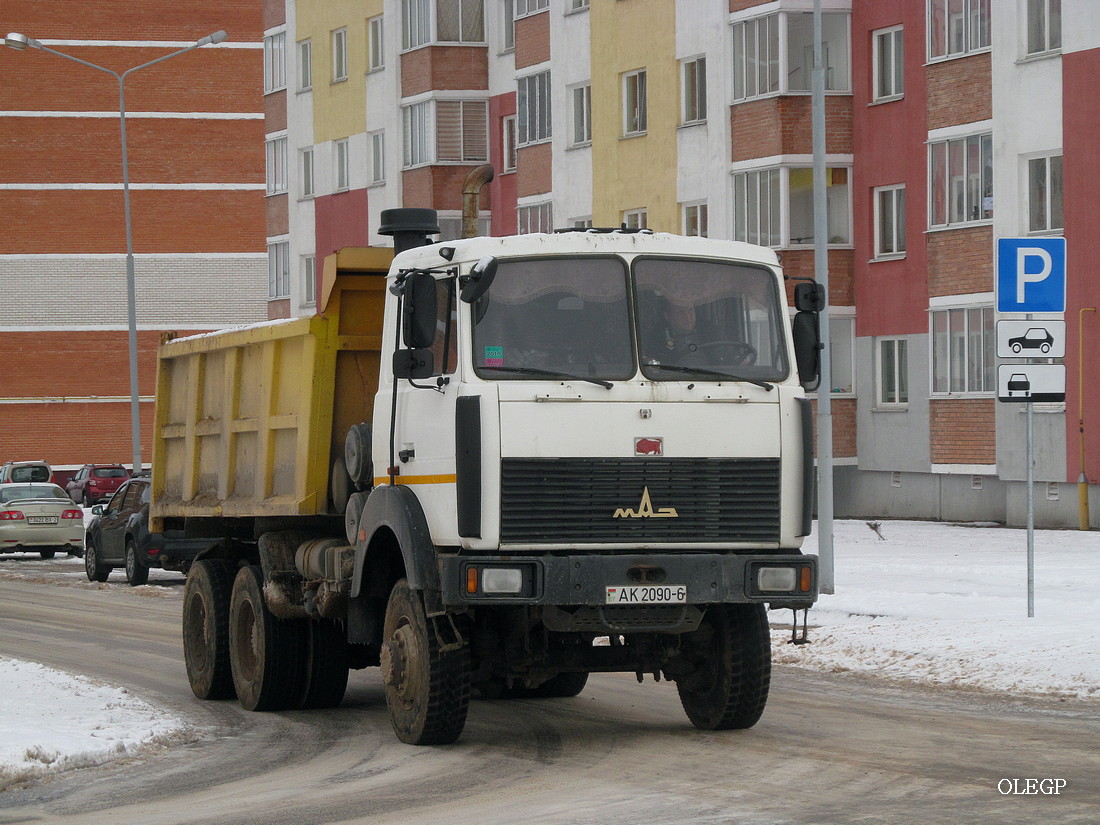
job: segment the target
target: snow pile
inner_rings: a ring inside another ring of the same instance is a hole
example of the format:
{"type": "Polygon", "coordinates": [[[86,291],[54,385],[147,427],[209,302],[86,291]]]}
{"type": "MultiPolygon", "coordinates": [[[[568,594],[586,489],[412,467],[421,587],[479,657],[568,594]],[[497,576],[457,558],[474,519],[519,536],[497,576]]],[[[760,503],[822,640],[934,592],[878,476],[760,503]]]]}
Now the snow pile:
{"type": "Polygon", "coordinates": [[[182,721],[129,694],[125,689],[106,685],[87,678],[54,670],[34,663],[0,657],[0,790],[50,772],[97,765],[150,747],[163,746],[193,739],[194,732],[182,721]]]}

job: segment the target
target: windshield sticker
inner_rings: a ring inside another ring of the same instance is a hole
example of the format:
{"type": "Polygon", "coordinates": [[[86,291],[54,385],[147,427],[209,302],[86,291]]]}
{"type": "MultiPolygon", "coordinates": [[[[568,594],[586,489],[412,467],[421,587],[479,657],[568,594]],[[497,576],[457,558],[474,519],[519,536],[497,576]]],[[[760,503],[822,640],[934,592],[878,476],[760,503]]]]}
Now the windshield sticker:
{"type": "Polygon", "coordinates": [[[484,352],[484,366],[504,367],[503,351],[503,347],[499,346],[486,346],[484,352]]]}

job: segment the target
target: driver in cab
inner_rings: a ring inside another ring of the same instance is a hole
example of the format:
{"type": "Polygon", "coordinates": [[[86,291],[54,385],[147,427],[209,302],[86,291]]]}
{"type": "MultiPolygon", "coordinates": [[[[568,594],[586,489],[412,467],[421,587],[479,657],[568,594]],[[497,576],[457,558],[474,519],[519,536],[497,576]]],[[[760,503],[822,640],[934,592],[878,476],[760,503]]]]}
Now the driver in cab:
{"type": "Polygon", "coordinates": [[[698,332],[695,305],[688,303],[678,303],[669,301],[663,309],[663,324],[658,334],[653,337],[645,354],[648,363],[682,364],[684,360],[697,353],[707,339],[698,332]]]}

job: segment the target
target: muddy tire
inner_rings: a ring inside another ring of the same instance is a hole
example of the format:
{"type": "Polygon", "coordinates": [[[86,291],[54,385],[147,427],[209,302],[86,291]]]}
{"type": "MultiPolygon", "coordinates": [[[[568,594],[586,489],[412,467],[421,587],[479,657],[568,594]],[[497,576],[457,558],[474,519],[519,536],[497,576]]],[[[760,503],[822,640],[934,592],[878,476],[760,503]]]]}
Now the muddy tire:
{"type": "Polygon", "coordinates": [[[183,621],[183,641],[186,670],[192,691],[200,699],[216,700],[233,698],[235,694],[230,662],[229,643],[229,615],[234,569],[229,562],[219,559],[208,559],[195,562],[189,570],[184,590],[183,621]]]}
{"type": "Polygon", "coordinates": [[[305,670],[305,683],[299,705],[303,709],[335,708],[341,703],[347,687],[349,667],[346,637],[342,627],[332,620],[323,619],[315,621],[305,620],[307,639],[307,658],[305,670]]]}
{"type": "Polygon", "coordinates": [[[263,577],[259,565],[252,565],[239,570],[234,580],[230,602],[229,625],[230,660],[233,684],[242,707],[251,711],[277,711],[297,707],[304,688],[307,630],[303,619],[285,620],[277,618],[268,610],[262,593],[263,577]]]}
{"type": "Polygon", "coordinates": [[[685,655],[695,664],[695,672],[676,681],[683,708],[694,726],[707,730],[742,729],[751,727],[760,719],[767,701],[770,683],[770,637],[764,605],[714,605],[709,608],[698,630],[684,636],[685,655]]]}
{"type": "Polygon", "coordinates": [[[420,594],[410,589],[405,578],[395,584],[388,601],[384,624],[381,666],[391,722],[398,738],[404,742],[417,745],[433,745],[453,743],[463,731],[470,699],[470,663],[468,646],[447,650],[441,649],[440,640],[429,626],[420,594]]]}
{"type": "Polygon", "coordinates": [[[96,582],[106,582],[113,568],[103,563],[100,559],[98,550],[93,540],[89,537],[86,538],[84,554],[85,572],[89,581],[96,582]]]}

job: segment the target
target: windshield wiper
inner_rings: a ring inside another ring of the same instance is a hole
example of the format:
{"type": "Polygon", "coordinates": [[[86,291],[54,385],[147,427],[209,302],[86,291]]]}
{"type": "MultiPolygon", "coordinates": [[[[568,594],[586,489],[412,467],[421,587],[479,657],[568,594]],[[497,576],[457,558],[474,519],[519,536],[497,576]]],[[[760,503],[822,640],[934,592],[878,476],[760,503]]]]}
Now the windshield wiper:
{"type": "Polygon", "coordinates": [[[702,375],[741,382],[751,383],[770,391],[774,388],[773,384],[766,381],[749,377],[735,375],[702,368],[680,366],[680,365],[650,364],[645,366],[691,375],[702,375]]]}
{"type": "Polygon", "coordinates": [[[478,370],[510,372],[542,377],[586,381],[610,389],[614,386],[611,382],[605,380],[534,368],[522,367],[482,366],[478,370]]]}

